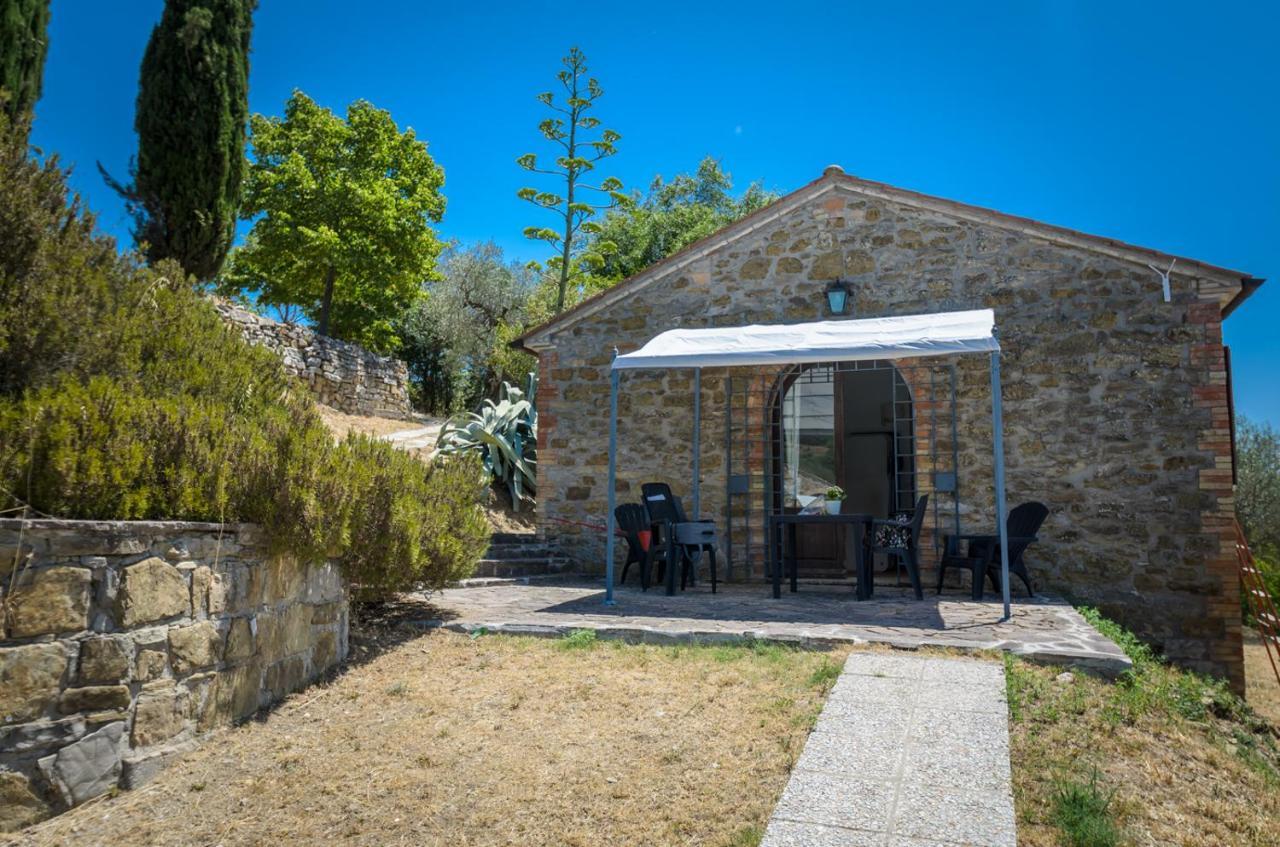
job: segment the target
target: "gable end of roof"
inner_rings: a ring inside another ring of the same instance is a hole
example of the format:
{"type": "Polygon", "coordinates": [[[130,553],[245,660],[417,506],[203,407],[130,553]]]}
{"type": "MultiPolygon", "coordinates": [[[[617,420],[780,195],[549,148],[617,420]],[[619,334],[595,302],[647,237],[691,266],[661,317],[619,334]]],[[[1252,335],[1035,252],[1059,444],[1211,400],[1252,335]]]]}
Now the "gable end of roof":
{"type": "Polygon", "coordinates": [[[838,165],[828,166],[819,178],[781,197],[775,202],[695,242],[520,335],[509,346],[533,353],[549,344],[549,336],[570,327],[611,304],[629,296],[650,283],[782,217],[804,203],[838,187],[863,195],[1025,234],[1029,236],[1139,264],[1155,263],[1164,266],[1176,259],[1173,276],[1205,276],[1237,289],[1222,306],[1224,319],[1264,282],[1244,273],[1116,240],[982,207],[938,197],[846,174],[838,165]]]}

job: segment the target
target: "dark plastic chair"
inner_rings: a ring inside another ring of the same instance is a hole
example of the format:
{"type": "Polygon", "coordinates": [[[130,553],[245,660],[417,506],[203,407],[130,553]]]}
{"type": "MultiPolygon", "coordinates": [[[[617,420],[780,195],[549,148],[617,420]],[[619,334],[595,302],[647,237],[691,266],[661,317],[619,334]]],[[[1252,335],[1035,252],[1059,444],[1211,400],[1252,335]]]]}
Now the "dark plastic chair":
{"type": "MultiPolygon", "coordinates": [[[[696,585],[697,569],[703,550],[703,546],[696,549],[684,548],[681,553],[690,560],[686,565],[689,569],[689,585],[696,585]]],[[[714,532],[714,523],[710,521],[695,521],[688,518],[681,499],[678,495],[673,495],[672,500],[679,525],[696,523],[709,524],[709,529],[714,532]]],[[[699,538],[695,536],[695,543],[700,542],[699,538]]],[[[710,551],[714,556],[714,545],[710,551]]]]}
{"type": "Polygon", "coordinates": [[[640,565],[640,578],[642,589],[648,590],[650,580],[648,552],[640,537],[640,532],[650,530],[646,509],[638,503],[625,503],[617,506],[614,511],[617,532],[624,537],[627,543],[627,555],[622,572],[620,582],[625,583],[630,566],[634,563],[640,565]]]}
{"type": "MultiPolygon", "coordinates": [[[[650,557],[654,557],[660,549],[665,555],[665,562],[674,568],[676,556],[680,557],[682,590],[692,581],[694,569],[703,551],[708,553],[712,587],[712,593],[716,593],[718,584],[716,560],[717,533],[714,521],[689,520],[680,503],[666,483],[652,482],[642,484],[642,496],[651,526],[654,531],[649,551],[650,557]]],[[[660,565],[663,576],[667,576],[665,565],[660,565]]]]}
{"type": "MultiPolygon", "coordinates": [[[[989,579],[995,591],[1000,592],[1000,547],[998,534],[948,536],[946,540],[946,553],[940,562],[937,589],[941,593],[946,570],[959,567],[972,573],[972,595],[974,600],[982,600],[984,582],[989,579]],[[960,547],[961,542],[968,542],[967,552],[961,556],[960,547]]],[[[1020,505],[1011,510],[1006,521],[1006,531],[1009,548],[1009,573],[1017,576],[1023,581],[1029,596],[1035,597],[1028,571],[1023,560],[1023,554],[1030,545],[1038,540],[1037,533],[1050,512],[1044,504],[1032,501],[1020,505]]]]}
{"type": "Polygon", "coordinates": [[[928,494],[921,496],[916,503],[909,523],[891,519],[873,519],[871,523],[868,548],[868,557],[877,553],[883,553],[891,559],[900,561],[907,569],[917,601],[922,600],[923,596],[919,567],[919,542],[923,521],[926,514],[928,499],[928,494]],[[889,529],[891,534],[898,536],[889,539],[887,543],[878,543],[877,536],[881,527],[889,529]]]}

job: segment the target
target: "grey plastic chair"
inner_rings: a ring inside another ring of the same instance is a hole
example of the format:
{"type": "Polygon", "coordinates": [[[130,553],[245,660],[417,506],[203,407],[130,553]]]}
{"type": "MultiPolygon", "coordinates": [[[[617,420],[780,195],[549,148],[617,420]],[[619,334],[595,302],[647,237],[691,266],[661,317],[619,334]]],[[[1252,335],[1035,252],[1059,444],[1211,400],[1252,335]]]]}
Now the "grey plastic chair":
{"type": "Polygon", "coordinates": [[[707,520],[689,520],[679,501],[673,494],[668,483],[650,482],[642,485],[642,497],[651,523],[658,531],[651,541],[649,555],[653,558],[660,548],[666,555],[666,560],[674,565],[674,559],[679,555],[681,567],[681,589],[686,588],[694,576],[692,572],[703,551],[708,554],[712,588],[712,593],[716,593],[718,585],[716,550],[718,540],[715,522],[707,520]]]}

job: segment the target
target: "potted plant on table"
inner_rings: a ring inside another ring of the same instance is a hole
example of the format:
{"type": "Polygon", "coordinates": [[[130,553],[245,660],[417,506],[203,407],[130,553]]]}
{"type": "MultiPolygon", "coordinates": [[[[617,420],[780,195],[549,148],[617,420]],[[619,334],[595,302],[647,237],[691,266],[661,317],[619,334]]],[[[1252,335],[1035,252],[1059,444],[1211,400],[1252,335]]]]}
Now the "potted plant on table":
{"type": "Polygon", "coordinates": [[[840,513],[842,504],[846,497],[844,490],[838,486],[832,486],[827,489],[825,493],[825,503],[826,513],[830,515],[836,515],[840,513]]]}

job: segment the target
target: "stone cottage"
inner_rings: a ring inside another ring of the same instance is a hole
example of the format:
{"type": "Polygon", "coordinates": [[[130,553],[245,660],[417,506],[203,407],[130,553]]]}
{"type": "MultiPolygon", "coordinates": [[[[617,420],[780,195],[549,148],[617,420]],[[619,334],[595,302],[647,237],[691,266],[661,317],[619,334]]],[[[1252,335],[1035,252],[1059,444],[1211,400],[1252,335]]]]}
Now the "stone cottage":
{"type": "MultiPolygon", "coordinates": [[[[672,327],[737,326],[993,308],[1002,345],[1008,504],[1040,500],[1052,511],[1027,559],[1038,587],[1101,608],[1189,667],[1225,676],[1242,686],[1241,621],[1232,528],[1233,445],[1229,353],[1222,344],[1222,322],[1263,282],[1246,274],[1030,220],[860,179],[829,166],[819,179],[523,335],[516,343],[539,358],[539,527],[589,571],[603,568],[604,535],[587,525],[606,521],[610,361],[615,349],[627,353],[672,327]],[[1172,264],[1167,293],[1160,273],[1172,264]]],[[[971,359],[883,362],[853,373],[830,366],[704,370],[701,377],[700,513],[721,525],[723,576],[746,581],[765,576],[765,514],[806,506],[829,484],[840,484],[860,511],[894,514],[928,493],[926,585],[946,533],[993,531],[990,391],[985,361],[971,359]]],[[[665,479],[687,503],[691,482],[692,373],[653,371],[624,375],[619,400],[618,502],[638,501],[640,482],[665,479]]],[[[847,560],[837,539],[816,535],[798,541],[802,577],[841,576],[847,560]]]]}

